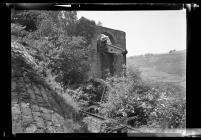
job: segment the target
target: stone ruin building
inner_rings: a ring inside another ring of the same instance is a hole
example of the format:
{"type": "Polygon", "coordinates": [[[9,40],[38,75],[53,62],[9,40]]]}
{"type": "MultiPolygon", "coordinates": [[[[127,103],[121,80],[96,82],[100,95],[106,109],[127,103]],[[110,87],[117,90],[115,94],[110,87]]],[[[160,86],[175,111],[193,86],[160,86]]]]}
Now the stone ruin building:
{"type": "Polygon", "coordinates": [[[93,47],[94,51],[94,52],[91,58],[91,70],[90,75],[94,78],[105,78],[108,74],[112,76],[116,75],[119,76],[123,74],[125,74],[126,58],[127,51],[126,48],[126,36],[125,32],[118,30],[113,29],[100,26],[97,26],[95,33],[95,34],[92,40],[91,47],[93,47]]]}

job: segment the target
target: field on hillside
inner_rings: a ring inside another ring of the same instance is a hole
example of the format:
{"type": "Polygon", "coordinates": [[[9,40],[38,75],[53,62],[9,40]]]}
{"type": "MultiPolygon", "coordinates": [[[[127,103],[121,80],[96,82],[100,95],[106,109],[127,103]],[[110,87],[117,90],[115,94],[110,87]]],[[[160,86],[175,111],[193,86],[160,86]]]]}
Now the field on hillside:
{"type": "Polygon", "coordinates": [[[170,83],[176,85],[183,86],[181,87],[186,88],[186,51],[185,50],[181,51],[175,52],[171,54],[166,53],[168,54],[146,55],[148,56],[143,55],[137,56],[128,57],[127,60],[127,66],[133,68],[131,67],[135,67],[137,68],[141,71],[141,75],[144,80],[147,81],[154,83],[152,82],[157,82],[170,83]]]}

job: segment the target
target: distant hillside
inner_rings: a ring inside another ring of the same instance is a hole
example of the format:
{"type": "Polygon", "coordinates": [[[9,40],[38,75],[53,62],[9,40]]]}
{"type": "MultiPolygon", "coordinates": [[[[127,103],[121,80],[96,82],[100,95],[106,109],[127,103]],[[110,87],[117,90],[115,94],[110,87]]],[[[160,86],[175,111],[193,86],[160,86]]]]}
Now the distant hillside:
{"type": "Polygon", "coordinates": [[[131,67],[135,67],[139,68],[142,72],[142,76],[145,80],[146,79],[166,82],[177,83],[185,87],[185,83],[186,67],[186,50],[181,50],[183,51],[177,51],[172,53],[147,55],[143,55],[128,57],[127,60],[127,66],[131,67]]]}

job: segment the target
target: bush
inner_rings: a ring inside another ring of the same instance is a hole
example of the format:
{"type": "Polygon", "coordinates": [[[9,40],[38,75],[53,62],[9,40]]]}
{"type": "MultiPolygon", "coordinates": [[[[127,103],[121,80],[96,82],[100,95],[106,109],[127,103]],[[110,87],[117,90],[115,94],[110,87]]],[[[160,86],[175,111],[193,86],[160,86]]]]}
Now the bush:
{"type": "Polygon", "coordinates": [[[107,93],[107,97],[104,98],[108,99],[103,103],[101,103],[102,108],[100,113],[110,118],[117,119],[118,121],[126,123],[134,127],[139,127],[144,126],[158,128],[180,128],[185,126],[185,100],[180,99],[176,98],[170,94],[163,89],[158,88],[158,89],[144,83],[140,78],[139,72],[136,68],[136,71],[127,71],[127,77],[111,77],[106,79],[106,81],[111,88],[107,93]]]}
{"type": "Polygon", "coordinates": [[[57,58],[52,59],[52,60],[49,66],[52,70],[53,73],[57,75],[57,82],[61,83],[61,85],[65,88],[72,85],[78,85],[88,80],[88,74],[87,74],[90,69],[90,65],[88,59],[88,53],[89,49],[82,37],[73,37],[72,39],[67,45],[63,46],[63,48],[59,53],[57,58]]]}
{"type": "Polygon", "coordinates": [[[101,113],[108,117],[115,118],[113,119],[117,119],[120,121],[124,121],[128,118],[131,117],[135,117],[135,121],[130,121],[129,123],[136,127],[140,125],[146,124],[148,119],[148,115],[146,114],[145,109],[141,106],[141,102],[139,100],[139,88],[140,86],[143,91],[143,86],[138,72],[132,71],[128,71],[127,73],[127,77],[109,77],[105,80],[111,88],[108,92],[107,90],[106,102],[101,104],[102,108],[101,113]]]}

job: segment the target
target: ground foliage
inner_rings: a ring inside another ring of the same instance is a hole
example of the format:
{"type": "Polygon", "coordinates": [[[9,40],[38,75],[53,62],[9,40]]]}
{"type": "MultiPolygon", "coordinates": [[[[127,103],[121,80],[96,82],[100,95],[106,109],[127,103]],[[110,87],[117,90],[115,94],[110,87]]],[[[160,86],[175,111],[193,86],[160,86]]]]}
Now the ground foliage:
{"type": "Polygon", "coordinates": [[[186,102],[184,97],[175,95],[180,91],[175,91],[174,86],[172,90],[170,86],[168,88],[166,87],[155,86],[148,84],[141,79],[139,70],[127,69],[127,77],[108,77],[104,82],[107,86],[105,94],[102,100],[102,96],[103,90],[105,86],[104,84],[99,84],[98,86],[92,81],[84,87],[79,88],[76,92],[72,94],[75,99],[79,102],[79,104],[83,109],[88,107],[98,101],[99,107],[99,114],[105,117],[117,120],[118,122],[130,125],[137,128],[145,127],[148,128],[157,128],[161,129],[174,128],[185,128],[186,118],[186,102]]]}
{"type": "Polygon", "coordinates": [[[144,126],[152,128],[185,128],[185,117],[186,105],[185,98],[179,96],[173,95],[178,93],[173,90],[169,90],[162,88],[156,88],[142,81],[139,75],[139,71],[133,71],[128,68],[127,77],[111,77],[106,79],[106,81],[111,88],[111,90],[107,91],[106,102],[100,104],[102,106],[101,113],[110,118],[118,119],[121,123],[126,123],[134,127],[142,127],[144,126]]]}
{"type": "Polygon", "coordinates": [[[99,114],[107,118],[114,119],[121,123],[127,124],[137,128],[145,127],[146,128],[157,128],[161,129],[174,128],[186,128],[186,101],[184,96],[178,96],[183,95],[182,91],[178,90],[173,86],[168,85],[168,87],[158,85],[154,85],[154,86],[143,81],[140,76],[140,71],[136,69],[133,72],[133,68],[131,69],[127,69],[127,77],[109,77],[104,81],[104,85],[99,83],[97,86],[93,80],[83,87],[81,87],[75,92],[71,92],[74,99],[78,101],[81,108],[85,109],[92,105],[97,105],[94,103],[99,103],[99,114]],[[103,90],[106,86],[106,92],[102,99],[103,90]]]}

